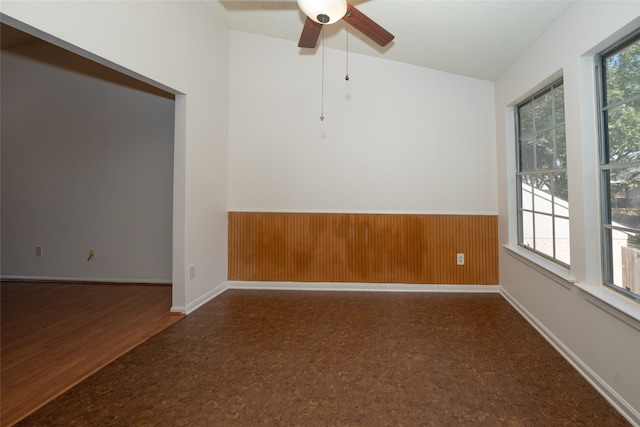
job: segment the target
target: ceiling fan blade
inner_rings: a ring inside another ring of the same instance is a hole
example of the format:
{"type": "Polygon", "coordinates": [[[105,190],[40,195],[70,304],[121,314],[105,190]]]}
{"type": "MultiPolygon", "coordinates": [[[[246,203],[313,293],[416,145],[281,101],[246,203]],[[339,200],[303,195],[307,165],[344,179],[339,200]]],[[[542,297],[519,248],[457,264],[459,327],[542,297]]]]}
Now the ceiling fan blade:
{"type": "Polygon", "coordinates": [[[315,47],[320,34],[322,28],[322,24],[318,23],[307,17],[299,40],[298,47],[305,48],[313,48],[315,47]]]}
{"type": "Polygon", "coordinates": [[[353,5],[349,4],[347,6],[347,13],[343,19],[347,21],[352,26],[381,46],[385,46],[394,39],[394,36],[378,24],[357,9],[353,5]]]}

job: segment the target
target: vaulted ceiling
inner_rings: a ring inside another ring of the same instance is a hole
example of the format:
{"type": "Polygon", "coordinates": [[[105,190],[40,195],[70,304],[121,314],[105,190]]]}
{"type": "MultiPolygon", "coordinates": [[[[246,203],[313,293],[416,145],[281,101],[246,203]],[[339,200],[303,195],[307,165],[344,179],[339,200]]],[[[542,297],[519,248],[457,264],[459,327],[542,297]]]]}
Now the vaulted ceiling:
{"type": "MultiPolygon", "coordinates": [[[[493,81],[575,1],[560,0],[349,0],[354,6],[393,34],[396,38],[385,47],[380,47],[357,30],[348,27],[344,21],[325,26],[324,42],[326,47],[345,50],[348,42],[349,51],[374,56],[481,79],[493,81]]],[[[201,0],[232,29],[291,41],[291,55],[308,54],[311,49],[301,49],[297,45],[306,17],[300,10],[296,0],[201,0]]],[[[39,40],[26,34],[7,31],[3,27],[2,49],[39,40]]]]}
{"type": "MultiPolygon", "coordinates": [[[[550,0],[503,0],[497,1],[469,0],[351,0],[351,4],[396,36],[388,46],[380,47],[353,28],[348,29],[348,51],[380,57],[471,77],[493,81],[574,2],[572,1],[550,0]]],[[[232,29],[291,41],[291,55],[297,55],[302,53],[297,44],[306,17],[300,10],[296,0],[202,0],[232,29]]],[[[326,47],[345,50],[347,43],[347,27],[343,20],[325,27],[324,43],[326,47]]]]}

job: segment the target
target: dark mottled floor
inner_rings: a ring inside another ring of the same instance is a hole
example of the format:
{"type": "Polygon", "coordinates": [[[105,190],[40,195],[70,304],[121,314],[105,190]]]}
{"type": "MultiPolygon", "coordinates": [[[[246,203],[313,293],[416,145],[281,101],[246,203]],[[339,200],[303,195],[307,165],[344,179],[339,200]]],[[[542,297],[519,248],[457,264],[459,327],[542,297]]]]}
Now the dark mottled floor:
{"type": "Polygon", "coordinates": [[[46,426],[258,426],[623,426],[627,422],[498,294],[434,294],[334,293],[234,290],[225,293],[176,324],[136,348],[24,420],[21,425],[46,426]]]}

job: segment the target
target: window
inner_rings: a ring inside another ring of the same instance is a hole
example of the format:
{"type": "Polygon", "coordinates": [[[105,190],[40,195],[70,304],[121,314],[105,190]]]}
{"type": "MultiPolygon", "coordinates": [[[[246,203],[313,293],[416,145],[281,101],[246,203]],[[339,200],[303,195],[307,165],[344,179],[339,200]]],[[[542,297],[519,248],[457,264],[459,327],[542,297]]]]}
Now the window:
{"type": "Polygon", "coordinates": [[[640,33],[633,38],[617,45],[600,55],[600,86],[599,90],[601,135],[600,152],[600,164],[602,207],[603,275],[605,284],[636,298],[640,298],[640,33]]]}
{"type": "Polygon", "coordinates": [[[567,268],[570,263],[567,166],[566,155],[563,84],[561,79],[516,106],[518,222],[518,244],[567,268]]]}

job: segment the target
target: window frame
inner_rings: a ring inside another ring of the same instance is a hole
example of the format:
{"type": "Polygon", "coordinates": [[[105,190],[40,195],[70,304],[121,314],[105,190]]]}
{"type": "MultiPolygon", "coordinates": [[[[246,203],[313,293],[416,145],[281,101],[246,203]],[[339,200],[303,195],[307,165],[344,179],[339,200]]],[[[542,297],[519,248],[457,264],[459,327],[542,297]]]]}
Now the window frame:
{"type": "Polygon", "coordinates": [[[611,233],[616,230],[624,232],[628,231],[640,235],[640,228],[624,226],[620,227],[613,225],[611,199],[610,171],[622,170],[632,167],[640,169],[640,161],[611,163],[609,157],[608,111],[623,105],[640,100],[640,92],[630,97],[607,104],[606,95],[607,59],[635,43],[640,43],[640,30],[634,32],[615,43],[595,56],[596,67],[596,78],[598,126],[598,167],[600,191],[600,222],[602,284],[606,287],[625,296],[640,302],[640,295],[614,283],[613,240],[611,233]]]}
{"type": "MultiPolygon", "coordinates": [[[[533,201],[531,209],[524,209],[523,204],[523,177],[530,175],[552,175],[565,174],[568,183],[568,165],[566,159],[566,121],[564,115],[561,123],[556,123],[556,103],[554,98],[552,104],[552,125],[541,130],[534,129],[533,133],[523,138],[521,134],[521,109],[560,87],[563,89],[562,105],[564,110],[564,84],[563,75],[526,98],[514,106],[516,174],[516,185],[517,241],[518,246],[566,269],[570,269],[570,264],[557,257],[557,248],[556,219],[570,221],[568,198],[567,199],[567,214],[563,215],[556,212],[554,180],[552,180],[551,197],[551,213],[536,210],[533,201]],[[565,138],[564,154],[565,158],[564,167],[554,167],[547,169],[538,169],[534,167],[530,170],[523,170],[522,151],[522,139],[534,136],[543,132],[554,131],[553,152],[553,159],[555,163],[558,157],[556,132],[557,128],[564,128],[563,138],[565,138]],[[550,218],[551,222],[553,256],[541,251],[526,243],[524,234],[525,230],[524,216],[525,211],[532,215],[533,237],[535,243],[535,218],[538,213],[550,218]]],[[[532,187],[531,198],[535,200],[534,190],[532,187]]]]}

